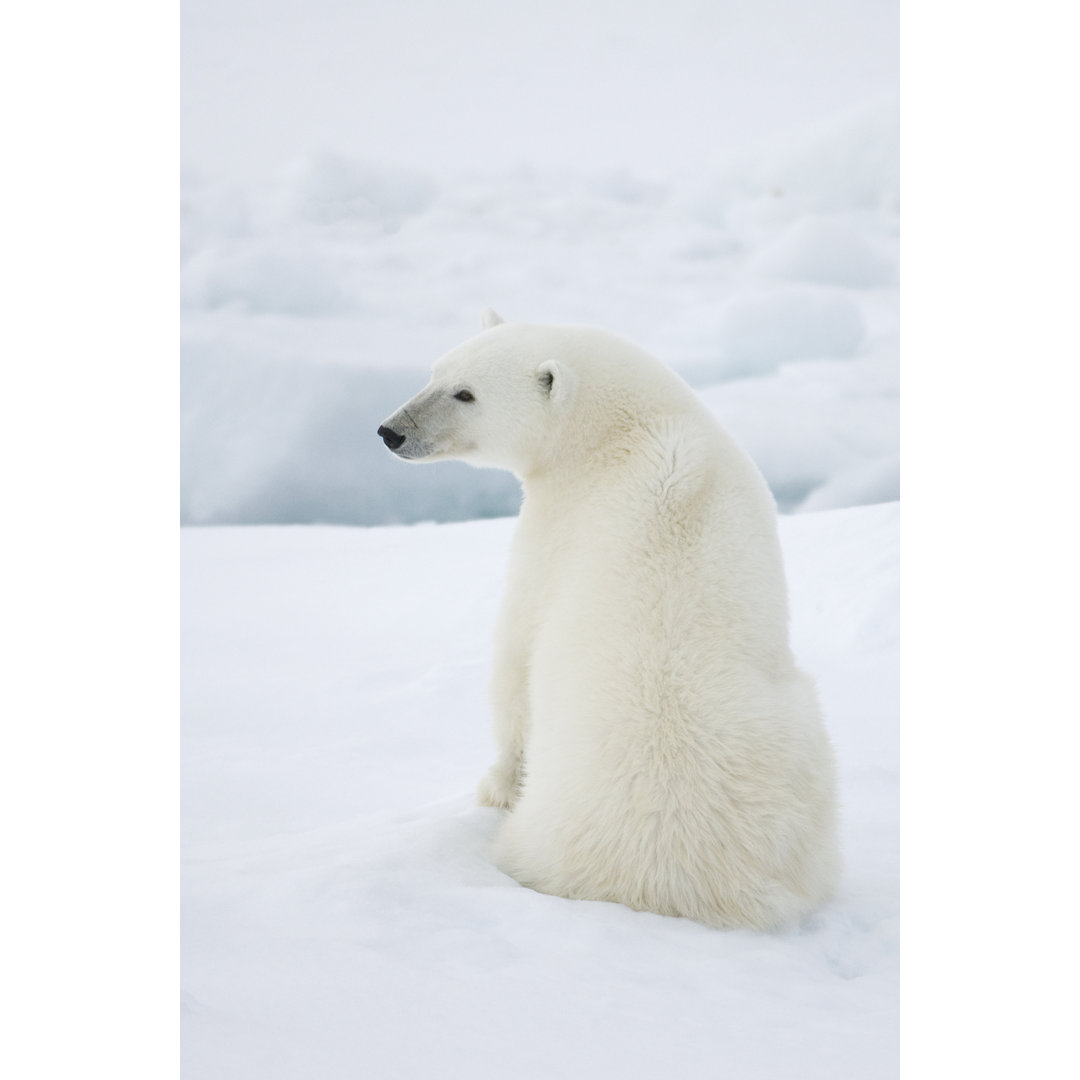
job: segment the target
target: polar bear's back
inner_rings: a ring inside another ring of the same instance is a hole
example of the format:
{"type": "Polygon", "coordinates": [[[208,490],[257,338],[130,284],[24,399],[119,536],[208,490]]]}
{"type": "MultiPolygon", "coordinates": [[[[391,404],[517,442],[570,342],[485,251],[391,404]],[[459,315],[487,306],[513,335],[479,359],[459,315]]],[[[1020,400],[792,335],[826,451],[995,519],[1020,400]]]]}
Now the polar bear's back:
{"type": "Polygon", "coordinates": [[[753,464],[695,403],[683,408],[677,387],[646,424],[631,453],[606,461],[574,484],[528,493],[518,531],[524,554],[542,551],[558,568],[547,576],[532,652],[530,702],[534,719],[526,757],[524,790],[500,838],[500,862],[513,876],[537,889],[565,896],[615,900],[636,908],[688,916],[714,925],[770,927],[790,922],[829,894],[835,875],[831,758],[811,684],[795,667],[788,645],[786,596],[772,499],[753,464]]]}

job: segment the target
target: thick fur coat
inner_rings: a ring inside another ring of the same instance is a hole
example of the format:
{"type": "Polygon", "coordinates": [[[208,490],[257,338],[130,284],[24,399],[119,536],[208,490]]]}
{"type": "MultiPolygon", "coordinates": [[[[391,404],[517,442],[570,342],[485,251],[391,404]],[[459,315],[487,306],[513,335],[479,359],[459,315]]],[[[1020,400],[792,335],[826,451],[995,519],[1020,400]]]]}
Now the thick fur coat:
{"type": "Polygon", "coordinates": [[[407,461],[453,458],[510,469],[522,480],[524,496],[498,628],[491,694],[500,756],[479,787],[482,803],[507,809],[497,840],[497,863],[524,885],[564,897],[610,901],[721,927],[775,928],[790,925],[829,896],[837,881],[833,759],[811,682],[795,665],[788,641],[788,608],[773,498],[756,468],[681,379],[643,351],[608,334],[587,328],[508,324],[487,312],[484,331],[436,363],[430,384],[379,428],[386,443],[407,461]]]}

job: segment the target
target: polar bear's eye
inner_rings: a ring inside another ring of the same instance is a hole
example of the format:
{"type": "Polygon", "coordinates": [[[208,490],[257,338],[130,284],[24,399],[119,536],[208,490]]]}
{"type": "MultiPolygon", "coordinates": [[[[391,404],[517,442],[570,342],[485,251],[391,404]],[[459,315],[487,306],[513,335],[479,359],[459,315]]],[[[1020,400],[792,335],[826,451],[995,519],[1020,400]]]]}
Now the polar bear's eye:
{"type": "Polygon", "coordinates": [[[475,399],[473,394],[467,390],[462,390],[454,395],[454,399],[464,402],[473,402],[475,399]]]}

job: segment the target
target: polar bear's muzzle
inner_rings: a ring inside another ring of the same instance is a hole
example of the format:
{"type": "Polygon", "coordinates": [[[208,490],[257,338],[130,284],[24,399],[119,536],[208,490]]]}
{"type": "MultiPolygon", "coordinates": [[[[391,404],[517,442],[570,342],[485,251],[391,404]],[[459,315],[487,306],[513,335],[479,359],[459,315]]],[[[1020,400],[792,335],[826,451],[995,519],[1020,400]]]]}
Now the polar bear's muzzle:
{"type": "Polygon", "coordinates": [[[433,417],[429,395],[421,394],[399,409],[378,427],[377,433],[384,443],[397,457],[410,461],[421,461],[431,458],[438,447],[439,439],[432,436],[432,427],[437,432],[440,428],[438,416],[433,417]]]}

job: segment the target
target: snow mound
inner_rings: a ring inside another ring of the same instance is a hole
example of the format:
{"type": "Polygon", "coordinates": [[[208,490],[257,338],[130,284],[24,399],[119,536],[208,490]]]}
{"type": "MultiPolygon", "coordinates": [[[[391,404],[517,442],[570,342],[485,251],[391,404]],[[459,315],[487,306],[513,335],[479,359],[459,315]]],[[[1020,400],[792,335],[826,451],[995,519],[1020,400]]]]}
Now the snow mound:
{"type": "MultiPolygon", "coordinates": [[[[701,390],[701,396],[727,431],[743,445],[766,478],[782,511],[796,510],[813,493],[849,471],[895,457],[899,438],[895,363],[889,355],[854,363],[847,361],[820,361],[787,365],[771,376],[737,381],[701,390]]],[[[873,496],[884,491],[875,473],[867,492],[873,496]]]]}
{"type": "Polygon", "coordinates": [[[854,356],[863,343],[866,333],[860,308],[846,295],[806,286],[789,286],[768,291],[749,291],[733,294],[720,307],[715,340],[718,357],[717,374],[725,378],[770,373],[786,362],[805,359],[854,356]]]}
{"type": "Polygon", "coordinates": [[[896,501],[900,498],[900,466],[898,457],[892,455],[861,463],[841,472],[814,490],[797,508],[801,512],[829,510],[896,501]]]}
{"type": "Polygon", "coordinates": [[[351,268],[348,258],[294,238],[250,242],[241,246],[227,242],[205,248],[186,261],[181,272],[181,302],[185,307],[215,309],[231,307],[248,314],[276,313],[304,317],[333,316],[359,309],[358,300],[349,286],[351,268]]]}
{"type": "Polygon", "coordinates": [[[749,262],[750,269],[764,276],[852,287],[881,287],[896,284],[896,265],[869,242],[862,232],[850,222],[833,218],[810,216],[796,222],[775,240],[763,247],[749,262]]]}
{"type": "Polygon", "coordinates": [[[500,812],[475,806],[470,791],[492,756],[484,691],[494,623],[513,521],[373,529],[199,529],[182,533],[183,1054],[185,1074],[205,1080],[501,1075],[509,1060],[520,1080],[582,1075],[640,1077],[713,1075],[716,1063],[745,1080],[792,1076],[807,1080],[894,1076],[897,1047],[897,506],[887,505],[786,518],[780,524],[792,602],[792,641],[798,660],[817,680],[838,763],[845,876],[838,897],[798,930],[780,934],[728,933],[607,903],[576,902],[532,892],[498,872],[490,857],[500,812]]]}
{"type": "Polygon", "coordinates": [[[748,161],[744,171],[759,187],[776,193],[797,213],[810,211],[827,212],[852,209],[896,213],[899,206],[899,102],[894,96],[889,96],[858,106],[811,127],[797,137],[764,147],[748,161]]]}

